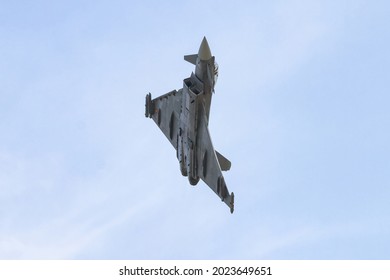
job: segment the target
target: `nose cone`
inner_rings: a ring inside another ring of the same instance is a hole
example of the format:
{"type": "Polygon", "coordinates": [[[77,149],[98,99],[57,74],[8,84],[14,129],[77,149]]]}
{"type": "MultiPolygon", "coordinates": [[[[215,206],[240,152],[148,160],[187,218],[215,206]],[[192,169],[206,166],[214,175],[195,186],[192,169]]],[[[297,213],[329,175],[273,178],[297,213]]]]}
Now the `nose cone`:
{"type": "Polygon", "coordinates": [[[212,57],[209,45],[208,44],[206,37],[204,37],[200,46],[198,53],[198,57],[202,60],[208,60],[212,57]]]}

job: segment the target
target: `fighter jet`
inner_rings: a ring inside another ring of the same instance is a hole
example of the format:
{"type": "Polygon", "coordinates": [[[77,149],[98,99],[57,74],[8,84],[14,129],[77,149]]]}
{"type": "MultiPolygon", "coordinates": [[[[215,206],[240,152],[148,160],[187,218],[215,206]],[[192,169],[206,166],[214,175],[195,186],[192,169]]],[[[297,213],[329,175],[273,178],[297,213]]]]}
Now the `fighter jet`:
{"type": "Polygon", "coordinates": [[[188,176],[189,183],[195,187],[201,178],[221,199],[230,209],[231,214],[234,210],[234,193],[229,193],[222,172],[230,169],[231,165],[230,161],[214,149],[208,128],[211,101],[218,75],[218,66],[213,55],[212,55],[206,37],[204,37],[197,54],[183,56],[185,60],[195,65],[195,72],[191,73],[190,77],[183,79],[183,88],[169,92],[156,98],[152,99],[151,93],[146,95],[145,114],[146,117],[152,118],[176,150],[176,155],[179,162],[181,172],[183,176],[188,176]]]}

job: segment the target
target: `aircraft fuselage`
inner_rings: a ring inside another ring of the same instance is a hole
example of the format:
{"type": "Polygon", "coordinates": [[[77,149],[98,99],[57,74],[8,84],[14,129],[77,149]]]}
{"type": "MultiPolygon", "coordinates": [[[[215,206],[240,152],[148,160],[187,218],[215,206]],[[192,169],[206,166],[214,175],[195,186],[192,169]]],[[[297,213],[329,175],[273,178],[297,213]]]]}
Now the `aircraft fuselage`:
{"type": "Polygon", "coordinates": [[[182,88],[178,91],[174,90],[166,94],[152,100],[150,92],[146,97],[145,116],[153,119],[174,147],[180,164],[180,169],[183,176],[187,176],[191,185],[196,185],[201,178],[230,208],[232,213],[234,209],[234,193],[229,194],[221,171],[225,171],[230,170],[231,162],[214,149],[208,129],[211,101],[214,88],[218,74],[218,67],[215,61],[215,57],[212,56],[206,39],[204,38],[197,54],[185,56],[185,60],[195,65],[195,71],[191,73],[190,77],[184,79],[182,88]]]}

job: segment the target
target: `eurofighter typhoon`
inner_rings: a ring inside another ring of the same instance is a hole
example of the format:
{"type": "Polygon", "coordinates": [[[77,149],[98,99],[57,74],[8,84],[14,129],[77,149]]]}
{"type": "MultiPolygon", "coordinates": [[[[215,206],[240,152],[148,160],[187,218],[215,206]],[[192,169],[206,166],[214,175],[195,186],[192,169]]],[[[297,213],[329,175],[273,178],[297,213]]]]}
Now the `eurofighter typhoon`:
{"type": "Polygon", "coordinates": [[[202,179],[221,199],[229,207],[232,214],[234,210],[234,193],[229,193],[222,172],[229,170],[231,166],[231,162],[214,149],[208,128],[211,101],[214,88],[218,75],[218,66],[215,61],[215,57],[211,55],[211,52],[206,38],[204,37],[197,54],[183,56],[185,60],[195,65],[195,74],[193,71],[190,77],[184,79],[182,89],[172,91],[159,97],[152,99],[150,92],[146,95],[145,114],[146,117],[152,118],[165,135],[176,150],[176,155],[179,162],[181,172],[183,176],[188,176],[189,183],[194,186],[202,179]]]}

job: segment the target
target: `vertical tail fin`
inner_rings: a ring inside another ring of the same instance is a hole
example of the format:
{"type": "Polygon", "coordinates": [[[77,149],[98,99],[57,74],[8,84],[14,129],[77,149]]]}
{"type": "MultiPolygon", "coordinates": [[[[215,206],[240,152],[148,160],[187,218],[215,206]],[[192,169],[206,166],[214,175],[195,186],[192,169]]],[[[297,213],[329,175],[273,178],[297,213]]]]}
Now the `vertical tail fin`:
{"type": "Polygon", "coordinates": [[[226,171],[230,170],[231,166],[231,162],[217,151],[215,151],[217,156],[218,161],[220,165],[222,171],[226,171]]]}

